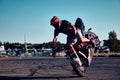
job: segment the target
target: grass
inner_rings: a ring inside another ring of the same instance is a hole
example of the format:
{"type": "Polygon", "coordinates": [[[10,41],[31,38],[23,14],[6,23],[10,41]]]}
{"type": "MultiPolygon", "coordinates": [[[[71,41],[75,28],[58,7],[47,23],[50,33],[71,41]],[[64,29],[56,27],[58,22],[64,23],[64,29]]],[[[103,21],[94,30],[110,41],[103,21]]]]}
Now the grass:
{"type": "Polygon", "coordinates": [[[4,55],[0,55],[0,58],[5,58],[9,56],[4,55]]]}
{"type": "MultiPolygon", "coordinates": [[[[94,52],[93,57],[120,57],[120,53],[95,53],[94,52]]],[[[4,55],[0,55],[0,58],[7,58],[9,56],[4,55]]]]}
{"type": "Polygon", "coordinates": [[[96,53],[92,55],[95,57],[120,57],[120,53],[96,53]]]}

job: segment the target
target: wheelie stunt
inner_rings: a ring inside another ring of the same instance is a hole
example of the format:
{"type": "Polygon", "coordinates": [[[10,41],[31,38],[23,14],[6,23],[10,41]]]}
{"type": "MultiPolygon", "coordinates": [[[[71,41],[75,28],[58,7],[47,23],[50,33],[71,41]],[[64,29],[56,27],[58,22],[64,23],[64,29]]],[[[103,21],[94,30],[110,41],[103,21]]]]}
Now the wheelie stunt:
{"type": "Polygon", "coordinates": [[[57,38],[60,32],[61,33],[65,33],[63,34],[67,35],[67,42],[65,46],[64,45],[64,50],[66,54],[68,59],[69,59],[74,71],[80,76],[85,76],[85,67],[89,66],[90,64],[91,63],[93,50],[95,46],[95,42],[93,38],[91,36],[90,38],[87,32],[84,32],[84,25],[82,22],[82,21],[79,17],[76,21],[75,25],[72,25],[69,21],[65,20],[60,20],[57,16],[53,16],[53,17],[50,22],[51,25],[55,28],[54,33],[54,35],[52,47],[52,52],[53,50],[52,56],[55,56],[56,52],[56,48],[55,45],[56,47],[57,38]],[[87,37],[87,38],[85,37],[86,35],[87,37]],[[80,29],[79,27],[80,25],[80,29]],[[83,28],[81,28],[82,26],[83,28]]]}

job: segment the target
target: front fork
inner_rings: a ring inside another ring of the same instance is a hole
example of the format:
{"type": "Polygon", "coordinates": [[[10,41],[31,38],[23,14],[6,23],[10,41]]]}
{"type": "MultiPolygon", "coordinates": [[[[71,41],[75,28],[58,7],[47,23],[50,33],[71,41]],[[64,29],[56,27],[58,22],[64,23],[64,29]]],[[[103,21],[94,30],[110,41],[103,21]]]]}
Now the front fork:
{"type": "Polygon", "coordinates": [[[75,57],[72,57],[72,60],[76,62],[78,65],[78,66],[82,66],[82,62],[79,57],[73,46],[74,45],[70,45],[70,46],[74,53],[75,57]]]}

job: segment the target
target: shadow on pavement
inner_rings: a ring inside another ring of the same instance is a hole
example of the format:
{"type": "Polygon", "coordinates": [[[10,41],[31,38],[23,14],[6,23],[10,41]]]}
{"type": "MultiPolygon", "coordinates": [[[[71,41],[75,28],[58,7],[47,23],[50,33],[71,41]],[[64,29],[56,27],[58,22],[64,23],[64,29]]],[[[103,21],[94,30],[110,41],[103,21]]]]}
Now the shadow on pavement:
{"type": "Polygon", "coordinates": [[[4,76],[0,76],[0,80],[17,80],[30,79],[59,79],[64,78],[62,79],[71,78],[79,78],[79,76],[62,76],[64,77],[60,76],[52,77],[54,76],[46,77],[47,76],[43,77],[45,76],[39,77],[16,77],[4,76]]]}

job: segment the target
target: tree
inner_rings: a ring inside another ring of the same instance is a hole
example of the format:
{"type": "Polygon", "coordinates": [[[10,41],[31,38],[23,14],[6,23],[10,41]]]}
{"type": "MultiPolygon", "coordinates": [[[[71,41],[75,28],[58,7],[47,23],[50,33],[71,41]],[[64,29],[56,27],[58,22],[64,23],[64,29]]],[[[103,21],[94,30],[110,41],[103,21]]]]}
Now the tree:
{"type": "Polygon", "coordinates": [[[119,40],[117,40],[117,35],[114,30],[110,32],[109,33],[109,37],[108,42],[109,40],[108,44],[109,42],[109,47],[112,52],[119,52],[120,51],[120,47],[119,40]]]}
{"type": "Polygon", "coordinates": [[[0,45],[1,47],[2,43],[0,40],[0,45]]]}
{"type": "Polygon", "coordinates": [[[114,30],[110,32],[109,33],[109,40],[117,40],[117,35],[114,30]]]}

